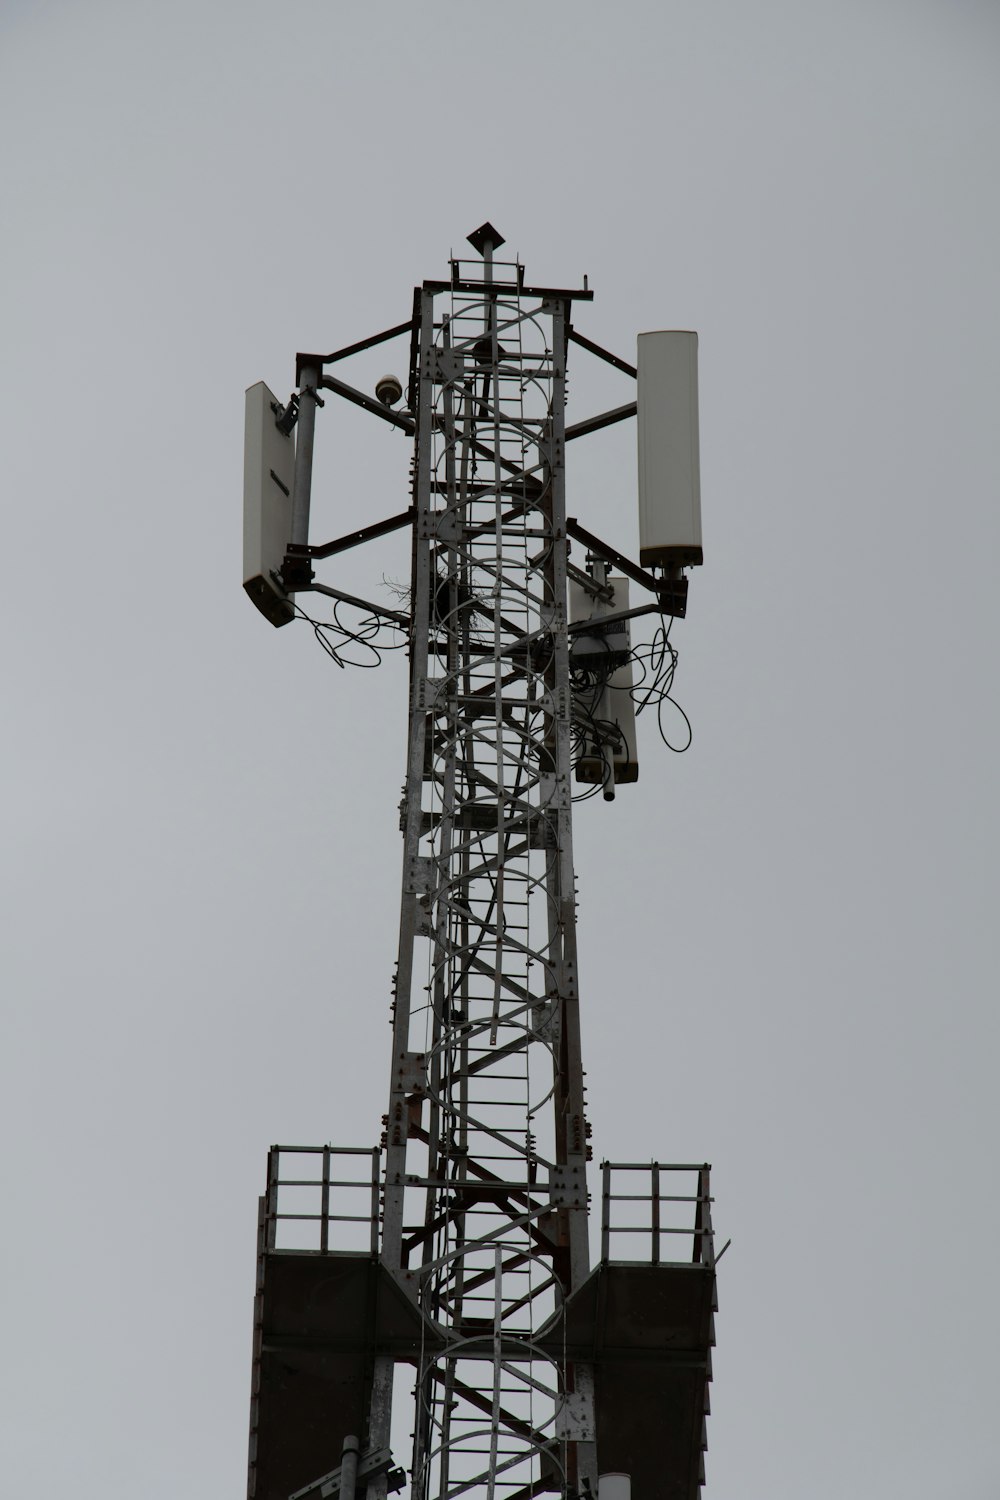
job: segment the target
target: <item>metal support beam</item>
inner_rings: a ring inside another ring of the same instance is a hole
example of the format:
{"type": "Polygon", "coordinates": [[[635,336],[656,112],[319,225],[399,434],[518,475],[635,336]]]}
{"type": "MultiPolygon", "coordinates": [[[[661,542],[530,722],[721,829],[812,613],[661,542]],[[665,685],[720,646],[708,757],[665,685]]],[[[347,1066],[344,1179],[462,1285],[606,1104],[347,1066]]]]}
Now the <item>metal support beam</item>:
{"type": "Polygon", "coordinates": [[[585,545],[589,550],[618,568],[620,572],[634,580],[655,594],[660,595],[664,585],[656,577],[632,562],[614,548],[583,527],[574,518],[569,518],[565,524],[568,535],[585,545]]]}
{"type": "Polygon", "coordinates": [[[323,364],[329,364],[343,359],[381,344],[403,334],[412,333],[413,323],[412,319],[333,352],[322,357],[323,364]]]}
{"type": "Polygon", "coordinates": [[[412,417],[406,416],[387,407],[378,400],[329,374],[323,374],[319,382],[323,389],[329,390],[410,435],[414,433],[414,423],[412,417]]]}
{"type": "Polygon", "coordinates": [[[574,328],[570,326],[567,330],[568,338],[579,346],[623,372],[637,379],[637,368],[581,334],[574,328]]]}
{"type": "Polygon", "coordinates": [[[383,521],[364,527],[328,543],[310,547],[310,556],[315,560],[324,559],[376,538],[393,532],[413,522],[415,515],[414,507],[410,507],[405,511],[383,521]]]}
{"type": "Polygon", "coordinates": [[[398,612],[386,609],[359,597],[313,581],[302,587],[302,591],[316,592],[340,602],[362,609],[373,615],[384,618],[408,630],[411,624],[410,617],[398,612]]]}
{"type": "Polygon", "coordinates": [[[567,441],[580,437],[630,418],[637,414],[637,403],[633,402],[606,411],[567,427],[565,435],[567,441]]]}

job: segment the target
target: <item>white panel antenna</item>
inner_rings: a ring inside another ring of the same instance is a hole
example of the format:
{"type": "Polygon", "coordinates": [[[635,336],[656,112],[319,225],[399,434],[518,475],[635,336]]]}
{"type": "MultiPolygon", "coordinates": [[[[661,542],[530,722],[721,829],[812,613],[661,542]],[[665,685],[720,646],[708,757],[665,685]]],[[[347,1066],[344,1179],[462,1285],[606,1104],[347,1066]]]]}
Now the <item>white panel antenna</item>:
{"type": "Polygon", "coordinates": [[[280,573],[291,534],[292,500],[296,442],[276,425],[284,407],[262,381],[246,390],[244,464],[244,524],[243,587],[258,608],[274,626],[283,626],[295,616],[292,600],[273,575],[280,573]]]}
{"type": "Polygon", "coordinates": [[[658,565],[674,569],[702,563],[697,357],[698,334],[686,331],[658,331],[638,335],[637,389],[640,562],[645,567],[658,565]]]}

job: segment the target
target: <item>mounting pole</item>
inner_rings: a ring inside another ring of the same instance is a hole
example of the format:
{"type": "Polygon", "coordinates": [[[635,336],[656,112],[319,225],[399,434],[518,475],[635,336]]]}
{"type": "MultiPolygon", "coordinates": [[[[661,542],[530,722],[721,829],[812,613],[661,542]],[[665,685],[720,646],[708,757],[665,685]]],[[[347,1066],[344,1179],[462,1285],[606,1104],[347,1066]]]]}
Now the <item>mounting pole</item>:
{"type": "Polygon", "coordinates": [[[299,382],[300,386],[296,441],[295,470],[292,509],[291,542],[294,547],[304,547],[308,544],[315,426],[318,397],[317,391],[322,373],[320,364],[303,362],[300,368],[299,382]]]}

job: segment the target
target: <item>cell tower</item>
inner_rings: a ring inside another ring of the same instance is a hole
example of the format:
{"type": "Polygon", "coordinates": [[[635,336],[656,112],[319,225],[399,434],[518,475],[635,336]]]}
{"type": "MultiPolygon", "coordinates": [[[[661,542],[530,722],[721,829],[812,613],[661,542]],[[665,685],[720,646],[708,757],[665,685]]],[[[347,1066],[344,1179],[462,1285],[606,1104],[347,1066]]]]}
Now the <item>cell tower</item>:
{"type": "Polygon", "coordinates": [[[451,260],[449,277],[418,286],[408,320],[331,355],[297,355],[297,394],[283,405],[261,384],[246,393],[245,589],[275,626],[293,619],[307,591],[333,599],[333,622],[314,625],[332,654],[399,645],[408,650],[410,683],[399,944],[392,994],[392,1053],[380,1148],[272,1147],[260,1210],[248,1496],[253,1500],[379,1500],[408,1483],[412,1500],[528,1500],[537,1495],[647,1500],[689,1500],[701,1485],[716,1293],[708,1165],[602,1164],[600,1258],[592,1267],[571,813],[575,790],[604,794],[637,777],[635,709],[662,704],[674,663],[667,622],[686,611],[686,566],[701,562],[695,334],[642,334],[635,367],[578,333],[570,317],[592,292],[528,286],[521,263],[499,259],[503,237],[488,223],[469,237],[478,258],[451,260]],[[343,397],[413,437],[410,504],[404,512],[320,546],[308,540],[313,444],[321,392],[343,397]],[[635,564],[565,514],[565,445],[600,428],[635,416],[639,434],[640,564],[635,564]],[[315,580],[313,564],[404,526],[412,529],[412,580],[405,608],[390,611],[315,580]],[[566,355],[572,344],[637,379],[637,401],[565,426],[566,355]],[[332,372],[352,354],[409,337],[408,381],[384,377],[370,397],[332,372]],[[632,649],[631,621],[649,612],[661,617],[653,648],[632,649]],[[570,538],[580,543],[587,567],[570,564],[570,538]]]}

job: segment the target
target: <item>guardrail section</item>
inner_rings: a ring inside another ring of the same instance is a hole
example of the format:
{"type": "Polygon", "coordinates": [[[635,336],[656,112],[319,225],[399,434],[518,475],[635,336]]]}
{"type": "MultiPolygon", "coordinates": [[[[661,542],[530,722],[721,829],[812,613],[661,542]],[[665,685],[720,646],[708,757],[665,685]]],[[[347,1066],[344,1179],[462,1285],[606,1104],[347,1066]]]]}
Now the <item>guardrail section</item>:
{"type": "Polygon", "coordinates": [[[650,1264],[694,1264],[714,1268],[715,1256],[711,1215],[710,1172],[709,1164],[623,1163],[602,1162],[601,1261],[650,1264]]]}
{"type": "Polygon", "coordinates": [[[380,1149],[325,1146],[273,1146],[268,1154],[268,1181],[263,1203],[264,1242],[267,1249],[283,1251],[326,1252],[333,1250],[379,1254],[380,1149]]]}

